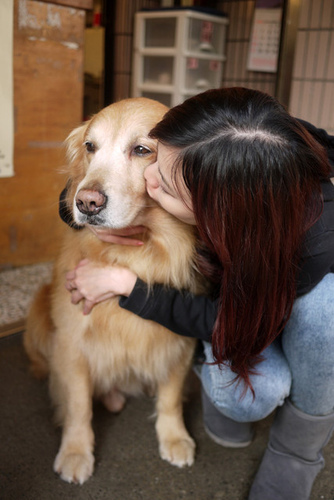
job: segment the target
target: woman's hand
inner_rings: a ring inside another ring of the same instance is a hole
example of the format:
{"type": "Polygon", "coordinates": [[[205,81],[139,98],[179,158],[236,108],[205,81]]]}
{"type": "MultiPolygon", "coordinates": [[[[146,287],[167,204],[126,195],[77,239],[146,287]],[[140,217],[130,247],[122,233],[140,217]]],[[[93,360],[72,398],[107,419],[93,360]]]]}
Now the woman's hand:
{"type": "Polygon", "coordinates": [[[118,229],[111,229],[101,228],[96,226],[92,226],[88,225],[87,227],[94,233],[96,237],[105,242],[110,243],[125,245],[134,246],[139,246],[143,245],[143,241],[131,238],[128,237],[131,236],[144,233],[147,229],[143,226],[134,226],[117,230],[118,229]]]}
{"type": "Polygon", "coordinates": [[[65,286],[67,290],[71,292],[71,303],[76,304],[84,299],[84,305],[83,314],[89,314],[94,306],[94,305],[117,295],[129,296],[132,291],[136,282],[137,276],[133,272],[128,269],[119,267],[101,267],[86,259],[79,262],[75,269],[66,273],[66,282],[65,286]]]}

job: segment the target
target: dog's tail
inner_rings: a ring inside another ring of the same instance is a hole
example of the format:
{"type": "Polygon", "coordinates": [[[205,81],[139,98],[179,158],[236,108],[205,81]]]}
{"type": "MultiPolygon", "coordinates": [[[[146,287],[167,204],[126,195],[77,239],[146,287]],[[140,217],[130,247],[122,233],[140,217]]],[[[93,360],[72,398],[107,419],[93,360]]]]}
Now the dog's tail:
{"type": "Polygon", "coordinates": [[[34,299],[27,317],[26,328],[23,339],[24,347],[31,363],[30,367],[32,372],[35,377],[41,379],[47,377],[49,370],[49,365],[48,361],[52,334],[54,327],[50,314],[51,304],[51,285],[48,284],[41,287],[34,299]]]}

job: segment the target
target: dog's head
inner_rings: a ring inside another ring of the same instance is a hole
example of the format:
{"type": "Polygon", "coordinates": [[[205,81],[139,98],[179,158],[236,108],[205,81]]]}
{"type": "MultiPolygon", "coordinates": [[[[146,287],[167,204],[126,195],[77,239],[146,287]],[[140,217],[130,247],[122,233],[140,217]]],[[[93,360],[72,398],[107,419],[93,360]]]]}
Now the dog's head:
{"type": "Polygon", "coordinates": [[[148,134],[155,124],[162,119],[167,110],[165,106],[156,101],[144,98],[135,98],[120,101],[105,108],[97,114],[88,122],[74,130],[66,140],[67,154],[69,169],[69,186],[67,201],[67,205],[73,212],[74,221],[80,225],[90,224],[113,228],[123,228],[135,223],[137,217],[150,201],[146,192],[144,174],[145,167],[156,160],[157,146],[156,140],[149,138],[148,134]]]}

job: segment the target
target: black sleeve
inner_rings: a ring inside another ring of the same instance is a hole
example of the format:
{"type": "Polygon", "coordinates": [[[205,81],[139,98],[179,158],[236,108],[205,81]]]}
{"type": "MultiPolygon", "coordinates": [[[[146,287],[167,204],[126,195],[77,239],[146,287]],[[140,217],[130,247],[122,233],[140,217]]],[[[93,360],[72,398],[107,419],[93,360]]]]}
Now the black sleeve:
{"type": "Polygon", "coordinates": [[[329,135],[324,129],[320,129],[316,127],[308,122],[300,119],[298,120],[313,136],[327,151],[329,161],[332,167],[332,172],[334,176],[334,136],[329,135]]]}
{"type": "Polygon", "coordinates": [[[171,288],[167,288],[162,285],[155,285],[148,291],[148,285],[138,278],[136,284],[129,297],[121,297],[118,304],[123,308],[136,314],[144,319],[148,319],[156,322],[178,334],[184,336],[196,338],[210,342],[217,313],[217,302],[212,300],[206,296],[195,296],[186,292],[180,292],[171,288]]]}
{"type": "MultiPolygon", "coordinates": [[[[322,182],[322,187],[324,199],[324,209],[320,218],[311,228],[308,232],[304,245],[300,272],[297,281],[297,296],[300,296],[308,292],[319,283],[326,274],[334,272],[334,187],[330,181],[322,182]]],[[[316,128],[315,126],[303,120],[298,120],[327,151],[328,156],[332,169],[332,175],[334,175],[334,136],[329,135],[325,130],[316,128]]]]}
{"type": "Polygon", "coordinates": [[[66,201],[67,191],[68,187],[66,186],[62,191],[60,194],[59,201],[59,215],[62,220],[73,229],[79,230],[84,228],[84,226],[80,226],[75,223],[73,217],[72,218],[72,213],[68,208],[66,201]]]}
{"type": "Polygon", "coordinates": [[[310,253],[306,256],[297,280],[297,297],[305,294],[312,290],[328,273],[334,273],[334,231],[333,231],[310,240],[309,243],[311,248],[310,253]]]}
{"type": "Polygon", "coordinates": [[[311,227],[306,236],[303,248],[301,267],[297,283],[297,296],[300,296],[308,292],[321,281],[326,274],[334,272],[334,185],[329,181],[322,183],[322,187],[324,198],[324,209],[322,215],[315,224],[311,227]]]}

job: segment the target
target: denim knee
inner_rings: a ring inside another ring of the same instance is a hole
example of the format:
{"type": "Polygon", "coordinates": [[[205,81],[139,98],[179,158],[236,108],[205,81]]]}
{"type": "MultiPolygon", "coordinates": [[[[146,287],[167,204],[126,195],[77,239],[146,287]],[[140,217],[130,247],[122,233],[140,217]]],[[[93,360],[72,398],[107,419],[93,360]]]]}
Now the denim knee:
{"type": "MultiPolygon", "coordinates": [[[[276,407],[282,405],[285,399],[289,395],[291,384],[291,374],[286,360],[277,341],[275,342],[263,352],[264,360],[256,366],[258,374],[250,377],[255,396],[254,398],[249,387],[244,395],[245,386],[243,381],[234,382],[236,375],[227,365],[220,368],[216,365],[205,364],[202,369],[201,376],[203,388],[215,406],[220,411],[226,416],[238,422],[254,422],[262,419],[269,415],[276,407]]],[[[209,364],[213,361],[212,353],[210,344],[205,343],[205,347],[206,359],[209,364]]]]}
{"type": "Polygon", "coordinates": [[[289,320],[282,335],[282,347],[289,364],[292,376],[291,400],[297,407],[306,413],[313,415],[325,415],[334,411],[334,274],[330,273],[325,276],[320,283],[307,294],[296,300],[289,320]]]}

